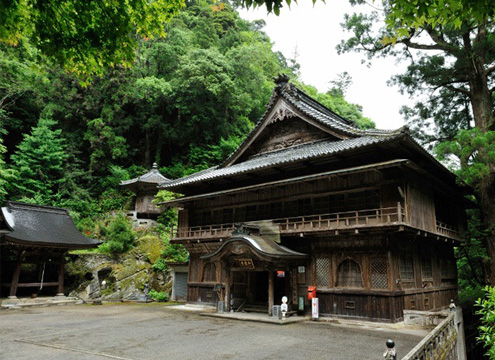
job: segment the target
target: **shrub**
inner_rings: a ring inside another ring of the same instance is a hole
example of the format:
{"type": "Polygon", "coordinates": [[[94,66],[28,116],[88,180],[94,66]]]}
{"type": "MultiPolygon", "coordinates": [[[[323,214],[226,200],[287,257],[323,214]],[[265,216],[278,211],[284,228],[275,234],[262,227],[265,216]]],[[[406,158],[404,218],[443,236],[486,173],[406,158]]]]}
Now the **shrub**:
{"type": "Polygon", "coordinates": [[[477,314],[481,315],[481,319],[482,325],[479,327],[480,335],[477,339],[482,342],[487,350],[487,354],[490,359],[495,359],[495,287],[490,287],[488,286],[484,288],[486,293],[484,298],[480,298],[475,304],[481,308],[477,313],[477,314]]]}
{"type": "Polygon", "coordinates": [[[165,302],[169,300],[169,296],[167,293],[163,292],[159,292],[155,290],[151,289],[149,293],[149,296],[153,299],[160,302],[165,302]]]}
{"type": "Polygon", "coordinates": [[[100,229],[100,234],[105,242],[99,248],[100,251],[104,253],[109,253],[114,255],[129,251],[133,246],[136,234],[132,231],[132,227],[129,221],[124,214],[119,213],[113,218],[109,222],[108,226],[102,226],[100,229]]]}

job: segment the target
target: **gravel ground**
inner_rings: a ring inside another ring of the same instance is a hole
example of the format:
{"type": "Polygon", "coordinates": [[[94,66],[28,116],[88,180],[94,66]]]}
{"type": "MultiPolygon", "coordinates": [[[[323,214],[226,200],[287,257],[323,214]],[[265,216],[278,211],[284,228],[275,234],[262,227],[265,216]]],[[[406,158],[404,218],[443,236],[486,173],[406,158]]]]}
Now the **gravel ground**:
{"type": "Polygon", "coordinates": [[[372,325],[362,326],[337,324],[330,322],[306,322],[281,326],[271,324],[205,317],[198,314],[172,309],[160,304],[117,304],[98,306],[91,305],[63,306],[0,311],[0,359],[48,359],[52,360],[93,359],[213,359],[381,359],[387,338],[395,339],[399,359],[416,345],[426,333],[426,331],[397,329],[372,325]]]}

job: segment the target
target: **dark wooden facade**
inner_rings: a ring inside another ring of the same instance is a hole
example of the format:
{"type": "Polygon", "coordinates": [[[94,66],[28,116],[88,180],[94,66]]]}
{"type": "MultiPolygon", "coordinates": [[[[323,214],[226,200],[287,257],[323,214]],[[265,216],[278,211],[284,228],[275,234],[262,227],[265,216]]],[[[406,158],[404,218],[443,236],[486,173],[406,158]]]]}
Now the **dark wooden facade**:
{"type": "Polygon", "coordinates": [[[456,185],[454,175],[437,162],[410,137],[405,128],[395,131],[361,130],[334,114],[282,79],[278,83],[264,116],[242,145],[220,166],[165,184],[161,187],[186,195],[168,204],[180,207],[178,228],[172,232],[172,242],[185,245],[191,254],[189,265],[188,302],[214,303],[226,299],[227,308],[242,309],[254,304],[262,304],[270,313],[272,304],[280,304],[282,296],[286,295],[293,310],[298,310],[302,296],[306,312],[311,308],[306,296],[308,286],[316,286],[321,315],[338,316],[393,322],[402,320],[404,309],[433,310],[449,306],[450,300],[456,298],[457,282],[453,245],[460,241],[465,224],[463,189],[456,185]],[[264,240],[263,244],[252,239],[236,237],[235,230],[239,223],[252,228],[250,234],[264,240]]]}

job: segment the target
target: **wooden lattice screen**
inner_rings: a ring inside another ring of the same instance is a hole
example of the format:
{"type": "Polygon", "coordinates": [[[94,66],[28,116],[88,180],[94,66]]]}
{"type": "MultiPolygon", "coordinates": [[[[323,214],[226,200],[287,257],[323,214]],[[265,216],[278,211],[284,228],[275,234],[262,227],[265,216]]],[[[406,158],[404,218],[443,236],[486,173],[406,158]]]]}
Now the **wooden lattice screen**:
{"type": "Polygon", "coordinates": [[[401,254],[400,257],[400,273],[401,279],[410,279],[408,280],[414,279],[414,274],[413,259],[411,255],[409,254],[401,254]]]}
{"type": "Polygon", "coordinates": [[[387,289],[388,285],[387,268],[387,257],[373,257],[370,264],[371,270],[371,287],[378,289],[387,289]]]}
{"type": "Polygon", "coordinates": [[[317,286],[322,287],[326,287],[330,286],[330,281],[329,258],[327,257],[323,257],[319,258],[316,258],[316,282],[317,286]]]}

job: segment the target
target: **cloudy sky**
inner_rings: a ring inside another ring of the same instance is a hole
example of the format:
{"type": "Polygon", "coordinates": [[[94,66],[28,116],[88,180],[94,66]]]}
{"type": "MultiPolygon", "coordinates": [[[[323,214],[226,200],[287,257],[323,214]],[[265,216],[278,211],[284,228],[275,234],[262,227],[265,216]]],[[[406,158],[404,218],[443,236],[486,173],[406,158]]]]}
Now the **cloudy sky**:
{"type": "Polygon", "coordinates": [[[399,112],[400,107],[411,102],[407,95],[401,95],[396,87],[391,87],[386,84],[392,75],[402,72],[405,66],[401,64],[397,65],[394,59],[374,59],[370,68],[360,62],[365,55],[353,53],[338,55],[335,47],[341,40],[349,37],[349,33],[342,30],[340,25],[343,21],[344,14],[359,11],[350,6],[347,1],[328,0],[326,4],[320,1],[313,6],[310,0],[301,0],[298,5],[293,2],[290,9],[284,6],[279,16],[267,13],[265,7],[252,10],[238,9],[242,17],[249,20],[262,19],[266,21],[265,31],[274,43],[274,50],[282,52],[286,58],[293,58],[297,48],[297,60],[301,67],[301,75],[303,82],[313,85],[322,93],[332,86],[329,82],[337,78],[338,74],[346,71],[351,75],[353,82],[346,95],[348,101],[362,105],[364,115],[370,118],[376,123],[378,128],[387,129],[395,129],[405,124],[399,112]]]}

